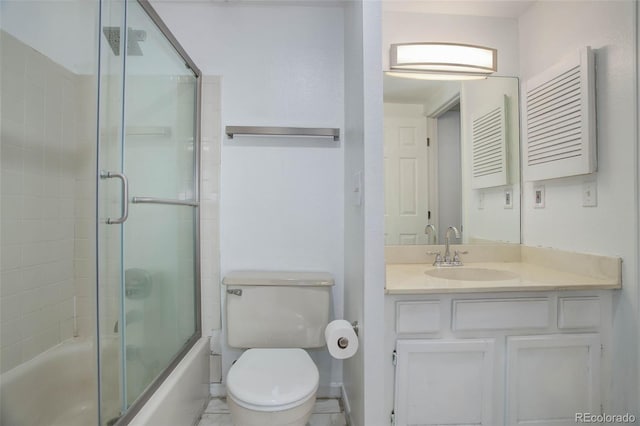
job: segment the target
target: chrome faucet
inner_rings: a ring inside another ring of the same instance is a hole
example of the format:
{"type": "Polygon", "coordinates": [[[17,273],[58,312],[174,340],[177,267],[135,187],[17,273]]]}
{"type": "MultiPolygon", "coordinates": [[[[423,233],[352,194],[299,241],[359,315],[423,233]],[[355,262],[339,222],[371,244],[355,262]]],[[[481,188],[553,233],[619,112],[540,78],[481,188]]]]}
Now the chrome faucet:
{"type": "MultiPolygon", "coordinates": [[[[453,230],[456,238],[460,238],[460,234],[457,228],[453,226],[447,228],[445,235],[445,251],[444,256],[439,253],[441,252],[427,252],[428,255],[435,255],[435,259],[432,266],[441,267],[463,266],[462,262],[459,255],[469,253],[466,251],[460,252],[456,250],[454,252],[454,257],[451,256],[450,247],[450,234],[453,230]]],[[[425,229],[425,233],[427,232],[427,228],[431,225],[427,225],[425,229]]]]}
{"type": "Polygon", "coordinates": [[[427,236],[431,233],[434,237],[434,244],[437,244],[437,236],[435,226],[431,224],[427,224],[424,231],[427,236]]]}
{"type": "Polygon", "coordinates": [[[450,250],[450,232],[453,231],[455,235],[455,238],[460,238],[460,234],[457,228],[453,226],[449,226],[446,231],[445,234],[445,245],[444,262],[446,263],[450,263],[452,259],[451,257],[450,250]]]}

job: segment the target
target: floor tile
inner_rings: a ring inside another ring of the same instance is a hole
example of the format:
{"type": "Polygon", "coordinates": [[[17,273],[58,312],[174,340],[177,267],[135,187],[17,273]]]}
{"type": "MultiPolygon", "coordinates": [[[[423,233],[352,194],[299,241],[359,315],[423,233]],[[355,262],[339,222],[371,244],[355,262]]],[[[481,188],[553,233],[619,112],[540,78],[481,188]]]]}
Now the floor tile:
{"type": "Polygon", "coordinates": [[[341,411],[339,403],[337,399],[317,399],[312,413],[340,413],[341,411]]]}
{"type": "MultiPolygon", "coordinates": [[[[318,399],[314,407],[313,413],[309,419],[308,426],[346,426],[346,421],[343,413],[340,412],[340,406],[337,399],[318,399]]],[[[233,426],[228,406],[224,398],[215,398],[210,401],[203,414],[198,426],[233,426]]]]}
{"type": "Polygon", "coordinates": [[[309,420],[308,425],[311,426],[346,426],[346,421],[342,413],[333,413],[331,414],[328,413],[324,414],[313,414],[309,420]]]}
{"type": "Polygon", "coordinates": [[[213,398],[209,403],[204,412],[207,413],[216,413],[229,414],[229,408],[227,404],[225,399],[217,398],[213,398]]]}
{"type": "Polygon", "coordinates": [[[216,414],[204,413],[198,425],[199,426],[234,426],[231,420],[231,416],[228,414],[216,414]]]}

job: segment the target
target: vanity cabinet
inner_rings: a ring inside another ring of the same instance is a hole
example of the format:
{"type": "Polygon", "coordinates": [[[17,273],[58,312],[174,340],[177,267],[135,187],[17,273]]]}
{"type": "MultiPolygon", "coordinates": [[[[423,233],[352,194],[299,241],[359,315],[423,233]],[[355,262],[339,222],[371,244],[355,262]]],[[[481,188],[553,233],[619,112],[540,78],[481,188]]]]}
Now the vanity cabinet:
{"type": "Polygon", "coordinates": [[[506,375],[506,400],[507,424],[514,425],[526,423],[540,425],[560,425],[575,424],[575,413],[600,413],[602,403],[600,394],[601,380],[601,352],[600,335],[596,333],[566,335],[508,337],[506,347],[507,356],[506,375]]]}
{"type": "Polygon", "coordinates": [[[396,348],[397,369],[396,376],[396,425],[420,425],[424,424],[445,425],[493,425],[492,416],[494,349],[494,341],[490,339],[471,339],[455,341],[431,340],[398,340],[396,348]]]}
{"type": "Polygon", "coordinates": [[[393,360],[386,374],[389,410],[396,425],[483,425],[487,426],[532,424],[554,426],[575,424],[575,413],[600,413],[607,408],[608,347],[611,335],[611,293],[606,291],[542,292],[538,293],[505,293],[430,295],[387,295],[387,326],[385,342],[393,360]]]}

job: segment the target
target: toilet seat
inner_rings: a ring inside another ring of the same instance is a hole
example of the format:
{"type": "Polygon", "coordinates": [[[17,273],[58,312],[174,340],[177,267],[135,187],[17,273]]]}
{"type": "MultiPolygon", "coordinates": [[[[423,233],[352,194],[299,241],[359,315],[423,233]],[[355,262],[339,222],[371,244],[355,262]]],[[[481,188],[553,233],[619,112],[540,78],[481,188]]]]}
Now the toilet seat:
{"type": "Polygon", "coordinates": [[[301,349],[250,349],[244,352],[231,368],[227,376],[227,394],[237,404],[248,409],[258,411],[283,411],[297,406],[314,397],[318,387],[319,375],[316,365],[305,351],[301,349]]]}

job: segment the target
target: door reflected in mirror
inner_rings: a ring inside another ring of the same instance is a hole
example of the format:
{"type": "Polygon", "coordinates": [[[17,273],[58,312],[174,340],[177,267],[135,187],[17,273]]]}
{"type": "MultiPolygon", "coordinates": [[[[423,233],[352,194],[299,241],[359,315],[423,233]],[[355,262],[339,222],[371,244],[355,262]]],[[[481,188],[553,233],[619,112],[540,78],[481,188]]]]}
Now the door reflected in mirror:
{"type": "Polygon", "coordinates": [[[446,228],[453,226],[460,230],[461,238],[451,243],[520,243],[520,163],[518,78],[508,77],[490,77],[484,80],[456,82],[407,79],[384,75],[385,245],[443,244],[446,228]]]}

